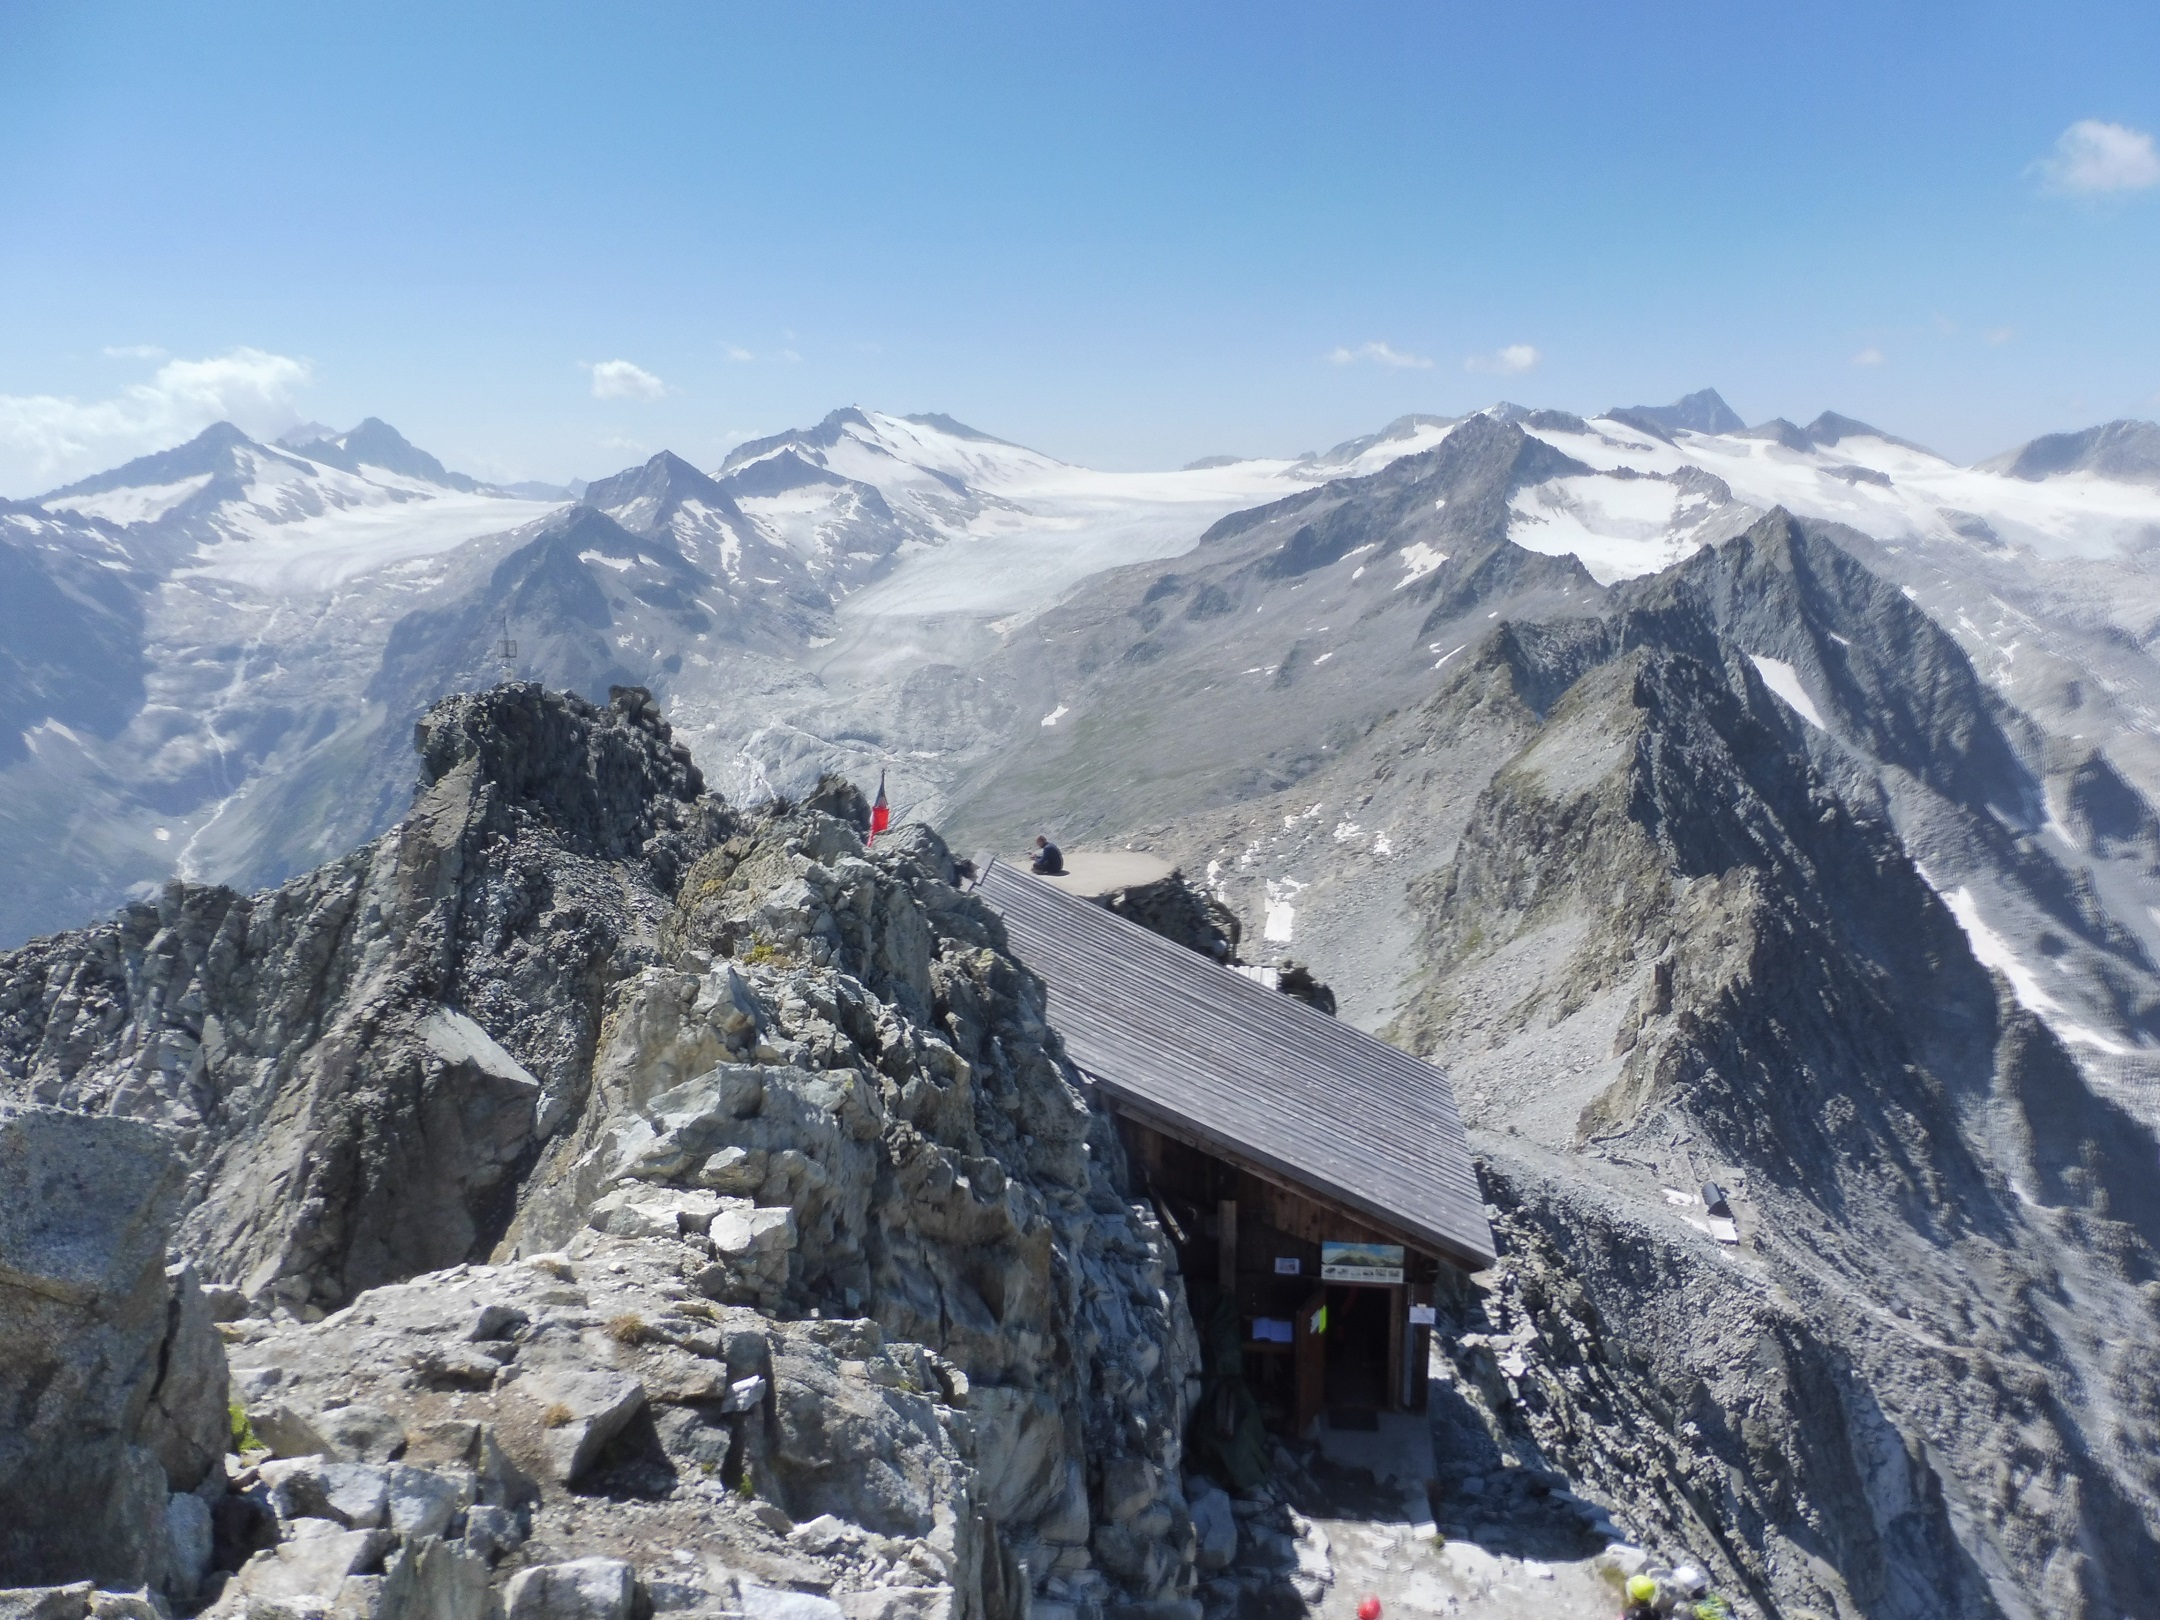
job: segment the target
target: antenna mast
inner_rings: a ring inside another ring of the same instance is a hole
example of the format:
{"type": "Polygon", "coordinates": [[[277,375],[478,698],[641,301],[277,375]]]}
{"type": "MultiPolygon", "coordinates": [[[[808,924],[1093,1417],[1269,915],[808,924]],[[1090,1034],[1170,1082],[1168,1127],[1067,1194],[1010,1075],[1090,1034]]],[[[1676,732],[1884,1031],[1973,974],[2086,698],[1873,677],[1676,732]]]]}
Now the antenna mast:
{"type": "Polygon", "coordinates": [[[516,641],[510,635],[507,613],[502,618],[502,635],[494,651],[502,663],[506,673],[514,673],[518,650],[516,641]]]}

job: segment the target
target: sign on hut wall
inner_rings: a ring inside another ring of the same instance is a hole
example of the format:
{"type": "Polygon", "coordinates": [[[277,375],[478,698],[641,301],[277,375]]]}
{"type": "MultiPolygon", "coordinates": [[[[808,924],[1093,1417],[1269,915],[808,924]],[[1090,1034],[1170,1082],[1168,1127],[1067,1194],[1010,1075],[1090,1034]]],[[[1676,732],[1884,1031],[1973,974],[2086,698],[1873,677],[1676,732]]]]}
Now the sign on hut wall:
{"type": "Polygon", "coordinates": [[[1323,1242],[1321,1246],[1321,1276],[1324,1281],[1363,1283],[1401,1284],[1404,1279],[1405,1252],[1402,1246],[1371,1243],[1323,1242]]]}

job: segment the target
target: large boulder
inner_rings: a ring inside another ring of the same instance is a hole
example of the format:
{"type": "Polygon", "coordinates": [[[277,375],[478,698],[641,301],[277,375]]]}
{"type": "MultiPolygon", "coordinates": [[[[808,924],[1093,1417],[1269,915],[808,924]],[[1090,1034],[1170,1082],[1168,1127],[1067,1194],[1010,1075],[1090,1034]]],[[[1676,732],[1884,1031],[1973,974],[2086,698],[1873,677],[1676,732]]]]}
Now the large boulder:
{"type": "Polygon", "coordinates": [[[206,1299],[186,1268],[167,1266],[166,1246],[184,1189],[184,1173],[167,1132],[139,1121],[45,1108],[0,1108],[0,1350],[0,1409],[10,1420],[0,1431],[0,1586],[90,1580],[107,1587],[190,1586],[195,1572],[182,1569],[166,1514],[170,1493],[193,1490],[222,1459],[227,1418],[225,1360],[206,1299]]]}

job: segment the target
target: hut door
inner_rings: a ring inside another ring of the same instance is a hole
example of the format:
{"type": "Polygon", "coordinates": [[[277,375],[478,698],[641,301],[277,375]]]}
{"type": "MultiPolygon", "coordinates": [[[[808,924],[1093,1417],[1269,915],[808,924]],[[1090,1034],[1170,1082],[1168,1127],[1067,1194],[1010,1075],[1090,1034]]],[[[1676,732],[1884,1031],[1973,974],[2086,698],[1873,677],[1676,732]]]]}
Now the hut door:
{"type": "Polygon", "coordinates": [[[1327,1291],[1322,1287],[1313,1291],[1298,1308],[1294,1326],[1295,1407],[1293,1435],[1303,1438],[1316,1422],[1325,1404],[1326,1365],[1327,1291]]]}

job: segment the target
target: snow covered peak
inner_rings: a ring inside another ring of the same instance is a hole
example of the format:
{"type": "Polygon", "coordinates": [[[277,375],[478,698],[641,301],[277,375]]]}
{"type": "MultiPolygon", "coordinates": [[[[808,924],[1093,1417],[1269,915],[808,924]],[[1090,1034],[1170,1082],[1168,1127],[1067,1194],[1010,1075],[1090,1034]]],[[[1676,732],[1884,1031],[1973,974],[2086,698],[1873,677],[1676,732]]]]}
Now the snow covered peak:
{"type": "Polygon", "coordinates": [[[600,509],[633,532],[647,532],[682,502],[702,500],[716,510],[732,513],[734,502],[718,482],[672,452],[660,451],[642,465],[588,484],[580,500],[584,505],[600,509]]]}
{"type": "Polygon", "coordinates": [[[720,582],[730,594],[755,593],[759,587],[780,587],[799,599],[818,597],[806,559],[744,512],[731,490],[671,452],[661,451],[644,464],[587,486],[580,504],[604,513],[631,534],[671,537],[686,557],[720,582]]]}
{"type": "Polygon", "coordinates": [[[1975,468],[1961,467],[1932,451],[1855,419],[1827,410],[1803,427],[1781,417],[1743,431],[1702,432],[1625,410],[1571,425],[1545,412],[1523,418],[1523,428],[1595,470],[1593,476],[1520,499],[1521,542],[1537,549],[1578,549],[1601,580],[1652,571],[1726,532],[1732,519],[1780,506],[1800,515],[1844,523],[1887,544],[1939,544],[1994,553],[2013,547],[2040,559],[2116,557],[2145,543],[2160,519],[2153,485],[2102,470],[2136,468],[2144,435],[2106,427],[2042,442],[1975,468]],[[1670,519],[1658,512],[1655,488],[1643,480],[1663,481],[1674,494],[1670,519]],[[1672,481],[1684,474],[1700,481],[1691,490],[1672,481]]]}
{"type": "Polygon", "coordinates": [[[832,411],[814,427],[792,430],[745,443],[729,454],[719,470],[722,477],[782,455],[842,477],[874,486],[891,496],[906,489],[942,485],[950,495],[993,493],[1012,485],[1030,483],[1065,465],[1050,457],[989,435],[939,413],[899,416],[850,407],[832,411]]]}
{"type": "Polygon", "coordinates": [[[737,446],[720,467],[716,482],[766,535],[802,557],[817,579],[845,591],[886,570],[904,545],[937,546],[959,536],[992,533],[1026,523],[1026,509],[1015,497],[1074,476],[1079,470],[936,413],[903,417],[851,407],[833,411],[813,427],[776,434],[737,446]]]}
{"type": "Polygon", "coordinates": [[[368,417],[348,433],[323,435],[303,442],[290,432],[278,441],[309,459],[354,473],[373,468],[472,494],[483,487],[467,475],[449,471],[437,458],[411,444],[398,431],[378,418],[368,417]]]}
{"type": "Polygon", "coordinates": [[[55,511],[68,511],[126,527],[157,523],[174,516],[208,510],[255,484],[311,478],[319,469],[298,455],[258,444],[230,422],[218,422],[179,446],[133,459],[119,467],[88,477],[39,497],[38,504],[55,511]]]}
{"type": "Polygon", "coordinates": [[[1378,431],[1340,443],[1322,454],[1304,456],[1294,466],[1298,476],[1313,479],[1362,476],[1378,471],[1396,459],[1427,450],[1439,444],[1462,418],[1410,413],[1395,419],[1378,431]]]}
{"type": "Polygon", "coordinates": [[[132,556],[160,572],[187,569],[280,588],[322,586],[398,560],[445,550],[477,536],[506,530],[545,514],[559,502],[513,500],[452,472],[376,419],[332,440],[311,440],[305,451],[260,444],[230,423],[216,423],[185,444],[134,460],[41,497],[41,506],[113,525],[126,533],[132,556]]]}
{"type": "Polygon", "coordinates": [[[221,421],[205,428],[192,439],[170,449],[138,457],[113,469],[77,481],[37,498],[40,506],[79,509],[86,499],[119,491],[168,487],[185,480],[231,474],[240,468],[245,452],[252,451],[290,461],[290,457],[258,445],[233,423],[221,421]]]}

